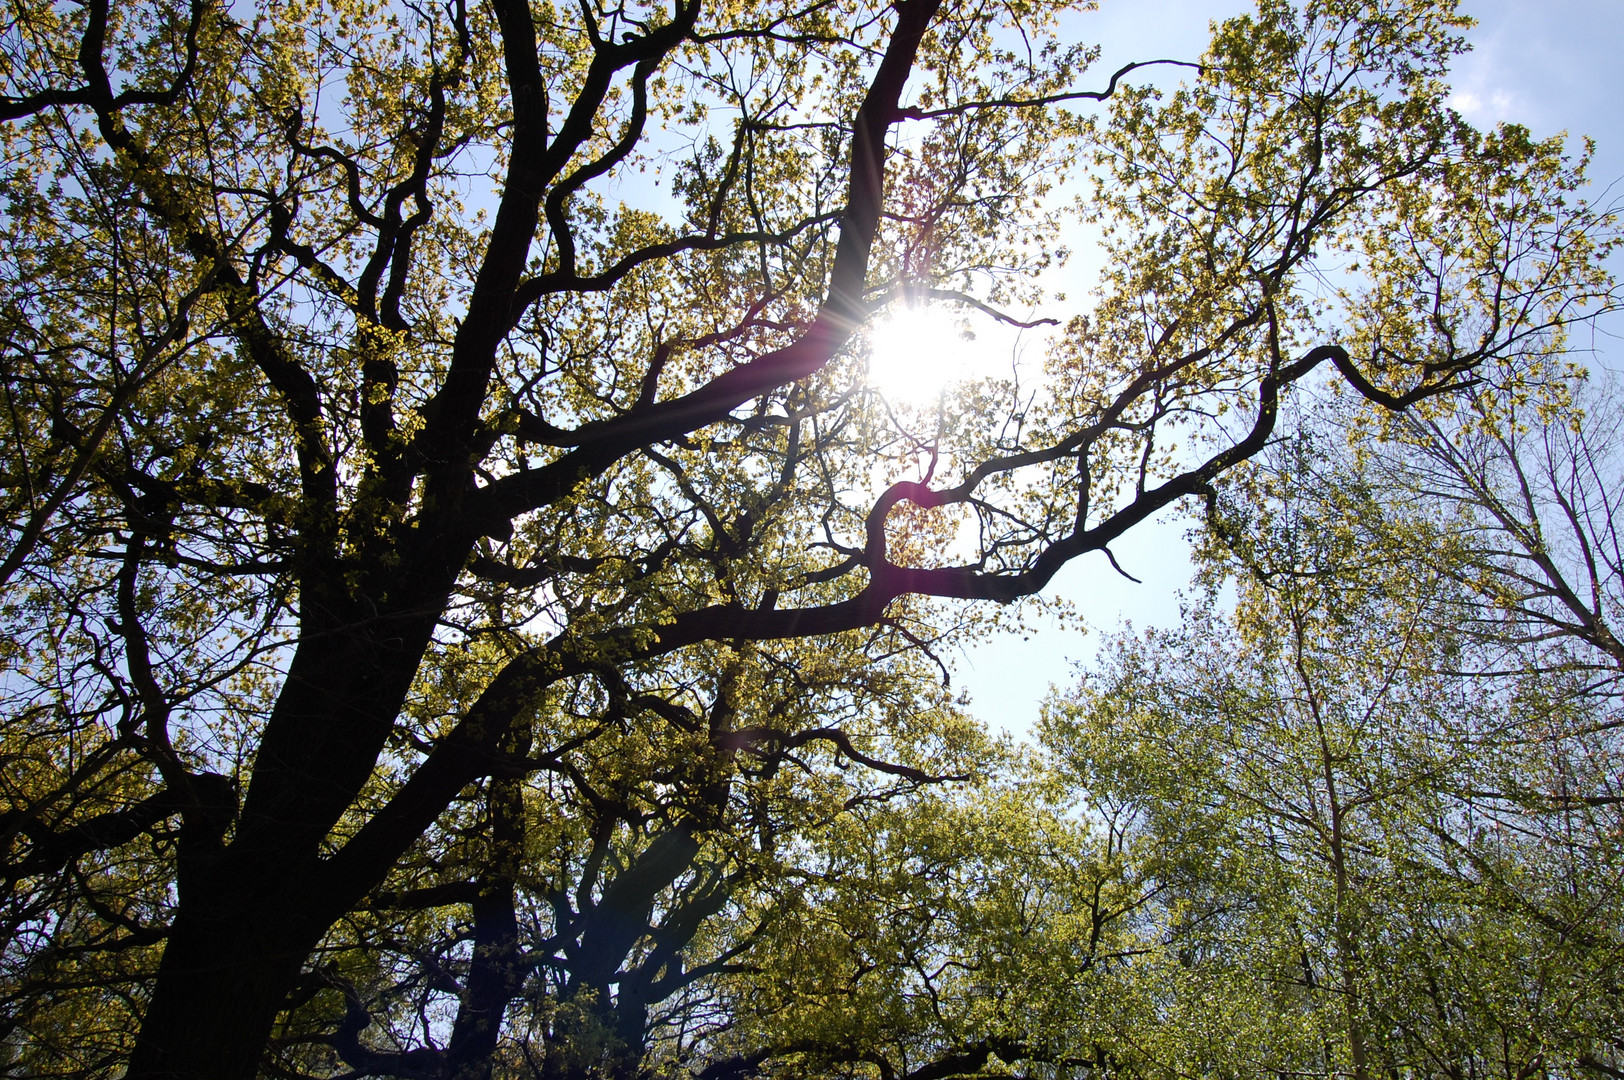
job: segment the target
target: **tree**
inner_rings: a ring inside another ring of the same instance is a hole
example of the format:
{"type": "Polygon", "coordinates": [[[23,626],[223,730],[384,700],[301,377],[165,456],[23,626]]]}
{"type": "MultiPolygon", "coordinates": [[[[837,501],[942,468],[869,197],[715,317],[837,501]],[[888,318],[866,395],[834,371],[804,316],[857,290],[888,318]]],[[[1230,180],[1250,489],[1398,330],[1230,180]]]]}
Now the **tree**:
{"type": "Polygon", "coordinates": [[[729,980],[724,997],[744,1045],[778,1045],[790,1050],[775,1062],[775,1072],[812,1076],[863,1074],[914,1080],[1014,1071],[1109,1070],[1117,1067],[1103,1038],[1125,982],[1118,971],[1143,951],[1132,917],[1152,899],[1118,845],[1120,834],[1064,812],[1023,755],[988,755],[995,767],[969,790],[928,788],[911,800],[867,805],[822,834],[802,873],[788,879],[753,970],[729,980]]]}
{"type": "MultiPolygon", "coordinates": [[[[1557,561],[1481,539],[1518,531],[1506,505],[1537,513],[1544,501],[1525,483],[1515,504],[1492,485],[1443,489],[1435,465],[1472,459],[1493,476],[1449,440],[1372,447],[1368,434],[1340,454],[1323,422],[1256,465],[1235,504],[1249,508],[1245,533],[1221,515],[1212,557],[1237,576],[1235,611],[1223,614],[1208,598],[1177,631],[1119,638],[1106,665],[1048,711],[1043,732],[1057,768],[1087,805],[1133,821],[1128,860],[1159,885],[1159,915],[1142,931],[1152,951],[1177,953],[1181,963],[1145,973],[1178,1008],[1159,1015],[1161,1038],[1140,1047],[1146,1071],[1448,1076],[1612,1075],[1619,1068],[1624,866],[1618,858],[1620,746],[1610,679],[1596,679],[1596,624],[1571,621],[1562,638],[1523,632],[1549,594],[1523,568],[1557,561]],[[1250,1032],[1245,1040],[1206,1041],[1214,1010],[1250,1032]],[[1410,459],[1425,471],[1398,471],[1410,459]]],[[[1477,436],[1467,447],[1599,446],[1578,411],[1552,408],[1543,427],[1490,439],[1482,412],[1462,401],[1453,418],[1477,436]]],[[[1404,440],[1453,426],[1447,413],[1392,425],[1404,440]]],[[[1604,517],[1560,516],[1576,532],[1605,523],[1604,517]]],[[[1578,488],[1557,482],[1550,500],[1560,507],[1578,488]]],[[[1617,603],[1610,581],[1597,604],[1617,603]]],[[[1512,457],[1504,475],[1528,474],[1512,457]]],[[[1139,1015],[1131,1030],[1157,1027],[1139,1015]]]]}
{"type": "MultiPolygon", "coordinates": [[[[1372,461],[1372,475],[1381,488],[1378,499],[1396,490],[1420,492],[1455,505],[1462,533],[1451,539],[1431,536],[1436,568],[1461,582],[1476,602],[1476,634],[1505,640],[1512,647],[1548,644],[1554,664],[1585,667],[1605,684],[1624,666],[1624,646],[1614,629],[1624,608],[1624,548],[1619,535],[1620,418],[1614,377],[1602,373],[1594,384],[1586,376],[1558,386],[1557,400],[1502,401],[1489,394],[1469,399],[1465,408],[1451,415],[1405,417],[1372,461]]],[[[1422,554],[1420,544],[1407,548],[1412,559],[1422,554]]]]}
{"type": "Polygon", "coordinates": [[[35,1073],[250,1077],[258,1069],[449,1077],[531,1066],[562,1076],[747,1071],[788,1050],[771,1044],[725,1053],[693,1001],[748,960],[753,934],[725,923],[831,819],[802,805],[849,806],[962,771],[963,741],[929,672],[961,600],[1014,601],[1263,449],[1290,388],[1326,367],[1371,401],[1401,410],[1485,379],[1510,390],[1540,379],[1566,324],[1607,303],[1611,219],[1575,198],[1583,168],[1516,127],[1479,134],[1445,107],[1443,77],[1462,22],[1447,3],[1275,4],[1220,28],[1192,85],[1165,98],[1112,77],[1081,89],[1091,52],[1060,37],[1061,5],[646,5],[268,3],[22,3],[5,30],[5,556],[6,1019],[14,1069],[35,1073]],[[891,306],[931,301],[998,317],[1038,302],[1065,177],[1094,179],[1080,213],[1104,227],[1110,270],[1089,313],[1070,322],[1039,386],[991,379],[928,411],[885,402],[864,384],[864,328],[891,306]],[[668,178],[671,213],[617,203],[648,169],[668,178]],[[1363,268],[1326,282],[1323,266],[1344,251],[1363,268]],[[1109,118],[1082,118],[1067,107],[1108,96],[1109,118]]]}

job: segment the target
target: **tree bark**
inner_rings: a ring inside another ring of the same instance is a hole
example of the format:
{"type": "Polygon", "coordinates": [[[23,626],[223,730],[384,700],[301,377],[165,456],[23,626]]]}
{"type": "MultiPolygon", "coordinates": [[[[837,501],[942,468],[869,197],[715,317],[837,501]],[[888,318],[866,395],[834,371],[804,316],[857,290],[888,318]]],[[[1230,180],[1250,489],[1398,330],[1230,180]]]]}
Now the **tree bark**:
{"type": "Polygon", "coordinates": [[[251,1080],[257,1073],[279,1009],[324,928],[302,875],[268,874],[243,866],[244,873],[232,874],[236,860],[225,859],[187,893],[172,926],[148,1008],[125,1080],[251,1080]]]}

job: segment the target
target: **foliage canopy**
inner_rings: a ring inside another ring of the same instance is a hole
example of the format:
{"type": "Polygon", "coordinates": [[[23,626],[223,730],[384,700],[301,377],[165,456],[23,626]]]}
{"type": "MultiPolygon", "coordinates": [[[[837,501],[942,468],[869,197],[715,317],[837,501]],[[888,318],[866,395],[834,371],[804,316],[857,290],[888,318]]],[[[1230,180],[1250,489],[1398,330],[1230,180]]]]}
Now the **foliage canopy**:
{"type": "Polygon", "coordinates": [[[1105,958],[1104,911],[1132,909],[1133,884],[1106,872],[1005,885],[1016,853],[1089,848],[1063,817],[1024,816],[1016,794],[942,807],[935,825],[903,811],[939,781],[985,774],[1000,752],[953,710],[933,659],[985,618],[959,601],[1017,601],[1180,499],[1218,500],[1224,478],[1265,449],[1294,387],[1336,381],[1373,411],[1446,418],[1469,389],[1488,411],[1524,406],[1565,373],[1563,327],[1608,303],[1611,220],[1579,198],[1583,165],[1517,127],[1477,132],[1444,105],[1462,18],[1436,0],[1276,2],[1222,26],[1185,87],[1164,95],[1120,71],[1089,86],[1086,24],[1060,3],[591,4],[267,0],[258,4],[12,0],[3,33],[4,513],[4,1038],[10,1070],[40,1075],[606,1076],[862,1070],[929,1080],[1027,1059],[1102,1069],[1028,993],[1051,958],[996,943],[1041,925],[1105,958]],[[890,309],[923,303],[988,319],[1068,318],[1042,368],[966,384],[928,409],[887,401],[865,381],[867,330],[890,309]],[[1097,229],[1107,268],[1094,298],[1069,312],[1043,275],[1075,225],[1097,229]],[[1009,837],[1002,857],[964,848],[988,828],[1009,837]],[[988,941],[981,959],[950,955],[957,939],[988,941]]]}

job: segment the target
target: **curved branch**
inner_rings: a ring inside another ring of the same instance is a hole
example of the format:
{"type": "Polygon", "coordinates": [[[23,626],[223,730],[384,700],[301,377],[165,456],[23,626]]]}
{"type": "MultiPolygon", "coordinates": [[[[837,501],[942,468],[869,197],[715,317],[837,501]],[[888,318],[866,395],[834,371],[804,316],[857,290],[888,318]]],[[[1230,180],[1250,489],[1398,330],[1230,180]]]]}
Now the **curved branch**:
{"type": "Polygon", "coordinates": [[[1103,101],[1111,96],[1122,78],[1136,69],[1155,66],[1170,66],[1192,69],[1199,72],[1207,70],[1206,66],[1198,63],[1168,59],[1127,63],[1112,74],[1106,88],[1101,91],[1071,91],[1029,98],[1006,97],[985,99],[933,110],[923,110],[911,107],[900,110],[900,118],[906,120],[924,120],[963,115],[992,108],[1039,108],[1068,101],[1084,100],[1103,101]]]}

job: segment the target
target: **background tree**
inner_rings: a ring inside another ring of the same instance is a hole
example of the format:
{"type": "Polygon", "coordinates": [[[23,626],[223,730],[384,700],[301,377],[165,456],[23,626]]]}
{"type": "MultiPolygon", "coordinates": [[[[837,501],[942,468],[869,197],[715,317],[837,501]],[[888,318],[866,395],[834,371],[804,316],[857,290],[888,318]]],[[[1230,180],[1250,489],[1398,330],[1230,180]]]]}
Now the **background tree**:
{"type": "MultiPolygon", "coordinates": [[[[1548,554],[1535,521],[1554,506],[1581,556],[1611,524],[1603,514],[1562,513],[1598,472],[1561,470],[1574,456],[1542,458],[1544,486],[1515,479],[1532,472],[1513,447],[1600,446],[1558,386],[1542,427],[1525,427],[1511,409],[1491,417],[1469,404],[1393,425],[1400,444],[1374,445],[1367,434],[1339,454],[1334,428],[1286,444],[1243,483],[1247,530],[1220,517],[1218,531],[1236,543],[1214,547],[1240,594],[1232,615],[1205,602],[1178,631],[1119,638],[1107,664],[1048,712],[1043,732],[1061,774],[1091,810],[1133,820],[1129,859],[1162,887],[1142,935],[1177,963],[1143,965],[1157,1001],[1177,1004],[1128,1019],[1143,1074],[1297,1072],[1319,1075],[1612,1075],[1622,1062],[1617,1009],[1624,952],[1617,930],[1624,875],[1618,856],[1620,754],[1612,677],[1597,678],[1598,632],[1554,595],[1575,566],[1548,554]],[[1442,487],[1436,468],[1473,461],[1478,486],[1442,487]],[[1210,1039],[1214,1011],[1248,1037],[1210,1039]],[[1528,565],[1549,567],[1549,577],[1531,578],[1528,565]],[[1492,536],[1532,540],[1521,550],[1492,536]],[[1484,447],[1506,454],[1490,465],[1484,447]]],[[[1616,580],[1597,573],[1596,611],[1617,604],[1616,580]]]]}
{"type": "MultiPolygon", "coordinates": [[[[1454,536],[1428,538],[1438,569],[1461,583],[1476,602],[1471,621],[1478,637],[1503,639],[1512,648],[1545,645],[1563,667],[1583,666],[1605,684],[1624,666],[1624,646],[1615,633],[1624,600],[1624,549],[1619,538],[1620,424],[1615,376],[1605,372],[1570,382],[1556,400],[1505,401],[1492,394],[1472,397],[1464,410],[1433,416],[1406,416],[1379,447],[1368,447],[1374,499],[1381,502],[1400,491],[1421,493],[1456,507],[1454,536]]],[[[1412,559],[1422,555],[1421,537],[1413,532],[1405,551],[1412,559]]],[[[1406,535],[1385,529],[1390,544],[1406,535]]]]}
{"type": "Polygon", "coordinates": [[[914,799],[865,806],[819,836],[818,856],[787,881],[752,970],[727,981],[724,999],[746,1045],[783,1046],[774,1070],[795,1076],[870,1075],[907,1080],[1019,1071],[1109,1072],[1114,1063],[1095,1036],[1107,1026],[1119,968],[1142,951],[1132,915],[1151,899],[1118,845],[1120,834],[1065,814],[1026,770],[1031,762],[1006,756],[1002,768],[968,791],[930,788],[914,799]]]}
{"type": "Polygon", "coordinates": [[[1518,128],[1479,134],[1444,106],[1443,76],[1462,21],[1446,3],[1280,5],[1220,28],[1196,80],[1164,99],[1111,78],[1081,90],[1089,49],[1057,39],[1051,5],[596,6],[140,3],[23,3],[4,30],[6,430],[5,1019],[14,1072],[241,1078],[260,1070],[451,1076],[533,1067],[565,1076],[758,1067],[792,1049],[776,1042],[717,1055],[683,1012],[757,940],[737,919],[805,852],[840,808],[961,771],[965,748],[926,663],[958,610],[932,601],[1015,600],[1262,450],[1290,387],[1326,366],[1372,402],[1401,409],[1484,380],[1511,393],[1542,378],[1566,323],[1606,300],[1610,220],[1574,197],[1583,170],[1518,128]],[[1041,197],[1080,165],[1099,182],[1081,212],[1105,227],[1109,271],[1090,313],[1071,322],[1040,384],[991,380],[923,413],[884,402],[864,383],[864,327],[889,306],[928,298],[979,311],[1032,302],[1064,215],[1041,197]],[[673,214],[616,203],[644,169],[669,177],[673,214]],[[1317,261],[1347,250],[1365,269],[1331,290],[1317,261]],[[1115,92],[1109,118],[1080,120],[1066,104],[1115,92]],[[830,780],[855,761],[874,776],[830,780]]]}

